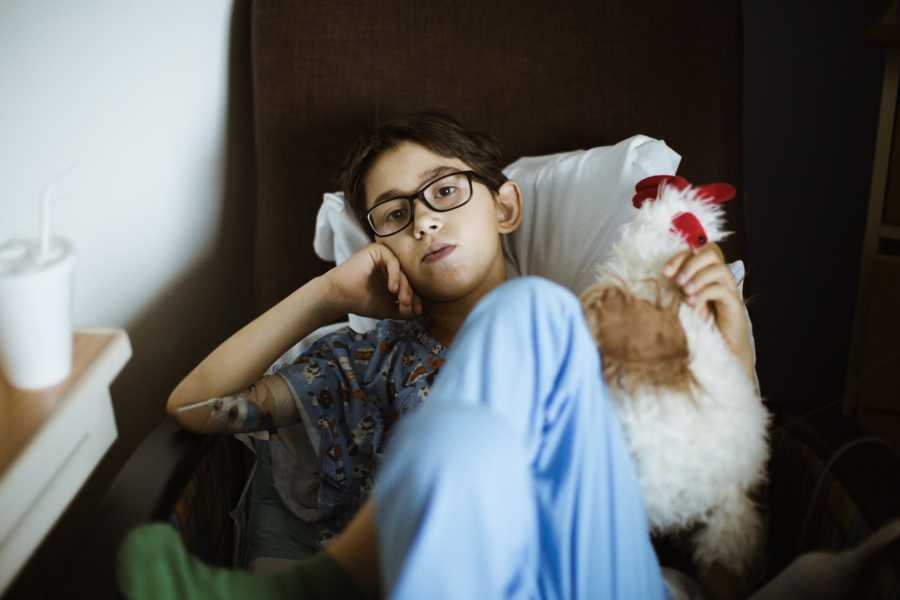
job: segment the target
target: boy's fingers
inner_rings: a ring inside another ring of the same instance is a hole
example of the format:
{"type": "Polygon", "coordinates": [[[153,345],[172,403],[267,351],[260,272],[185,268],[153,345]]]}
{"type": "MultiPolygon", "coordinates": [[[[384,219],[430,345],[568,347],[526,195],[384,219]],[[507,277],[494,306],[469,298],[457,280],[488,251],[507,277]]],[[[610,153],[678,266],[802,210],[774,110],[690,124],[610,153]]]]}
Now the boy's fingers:
{"type": "Polygon", "coordinates": [[[411,309],[412,297],[412,292],[411,287],[405,275],[401,273],[399,276],[400,283],[398,292],[397,299],[401,312],[406,313],[411,309]]]}
{"type": "Polygon", "coordinates": [[[719,245],[713,242],[708,242],[697,250],[697,254],[708,254],[713,258],[714,262],[725,265],[725,257],[719,245]]]}
{"type": "Polygon", "coordinates": [[[691,255],[691,251],[685,251],[675,255],[663,266],[663,274],[670,278],[677,274],[685,260],[691,255]]]}
{"type": "Polygon", "coordinates": [[[726,289],[717,283],[713,283],[704,287],[695,293],[688,294],[687,302],[694,306],[698,306],[707,302],[716,301],[721,301],[725,299],[729,296],[726,289]]]}
{"type": "Polygon", "coordinates": [[[701,266],[708,265],[711,256],[714,262],[719,262],[724,264],[724,256],[719,245],[713,242],[708,242],[695,251],[689,250],[683,251],[670,258],[664,266],[662,271],[665,276],[672,278],[681,275],[680,271],[691,263],[697,260],[701,260],[701,266]]]}
{"type": "Polygon", "coordinates": [[[704,320],[708,319],[709,313],[709,309],[705,303],[695,309],[700,318],[704,320]]]}
{"type": "Polygon", "coordinates": [[[700,247],[697,251],[697,253],[712,253],[720,262],[725,263],[724,256],[721,250],[721,248],[717,243],[713,242],[707,242],[700,247]]]}
{"type": "Polygon", "coordinates": [[[707,266],[697,271],[689,281],[683,287],[686,294],[696,294],[707,286],[715,284],[721,285],[732,292],[736,291],[736,286],[731,275],[729,270],[719,262],[707,266]]]}
{"type": "Polygon", "coordinates": [[[407,277],[404,274],[403,279],[404,284],[403,289],[403,293],[401,297],[401,301],[405,304],[412,308],[414,294],[412,286],[407,277]]]}
{"type": "Polygon", "coordinates": [[[699,252],[690,256],[682,265],[674,277],[675,281],[680,285],[684,285],[690,281],[697,272],[707,267],[719,263],[715,253],[709,252],[699,252]]]}
{"type": "Polygon", "coordinates": [[[397,295],[399,288],[399,278],[400,276],[399,261],[395,258],[391,256],[382,255],[383,264],[387,274],[387,280],[388,289],[391,294],[397,295]]]}
{"type": "MultiPolygon", "coordinates": [[[[727,320],[734,310],[738,303],[736,297],[727,289],[723,286],[718,284],[713,284],[707,286],[697,293],[688,296],[687,301],[690,305],[702,315],[701,309],[709,309],[712,303],[718,322],[722,316],[727,320]]],[[[721,329],[722,323],[719,323],[721,329]]]]}

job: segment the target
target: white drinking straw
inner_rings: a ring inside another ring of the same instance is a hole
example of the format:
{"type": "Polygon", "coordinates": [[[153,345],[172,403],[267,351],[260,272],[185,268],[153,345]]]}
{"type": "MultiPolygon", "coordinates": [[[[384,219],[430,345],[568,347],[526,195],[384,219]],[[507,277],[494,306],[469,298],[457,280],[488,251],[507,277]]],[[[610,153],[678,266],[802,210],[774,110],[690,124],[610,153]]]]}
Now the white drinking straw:
{"type": "Polygon", "coordinates": [[[51,183],[44,187],[40,210],[40,249],[38,259],[39,264],[44,263],[49,253],[49,245],[51,218],[51,202],[54,185],[51,183]]]}
{"type": "Polygon", "coordinates": [[[53,192],[56,184],[62,180],[77,166],[77,162],[72,164],[65,170],[58,175],[45,187],[43,192],[40,210],[40,247],[38,259],[38,264],[42,264],[47,260],[50,250],[50,242],[52,199],[53,192]]]}

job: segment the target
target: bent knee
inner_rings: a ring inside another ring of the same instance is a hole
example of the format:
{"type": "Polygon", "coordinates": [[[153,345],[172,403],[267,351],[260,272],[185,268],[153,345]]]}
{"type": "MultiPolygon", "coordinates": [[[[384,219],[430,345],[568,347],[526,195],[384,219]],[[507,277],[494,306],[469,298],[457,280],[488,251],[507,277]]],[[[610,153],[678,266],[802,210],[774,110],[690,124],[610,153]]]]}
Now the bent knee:
{"type": "Polygon", "coordinates": [[[480,473],[490,477],[518,465],[527,470],[528,456],[522,442],[506,422],[490,410],[484,407],[460,405],[448,406],[426,405],[397,425],[394,435],[392,452],[405,454],[401,460],[415,463],[415,469],[421,472],[440,473],[442,478],[458,479],[460,483],[471,482],[480,473]]]}

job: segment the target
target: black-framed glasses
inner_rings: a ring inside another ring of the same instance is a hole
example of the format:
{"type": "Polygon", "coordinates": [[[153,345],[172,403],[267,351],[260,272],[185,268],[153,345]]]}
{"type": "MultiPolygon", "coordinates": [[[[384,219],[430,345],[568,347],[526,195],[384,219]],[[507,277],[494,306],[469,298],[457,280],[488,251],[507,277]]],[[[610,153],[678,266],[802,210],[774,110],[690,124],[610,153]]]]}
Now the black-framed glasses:
{"type": "Polygon", "coordinates": [[[414,202],[419,199],[431,210],[437,212],[446,212],[459,208],[469,202],[473,194],[473,179],[483,179],[475,172],[470,170],[454,172],[441,176],[427,183],[417,192],[411,195],[394,197],[380,202],[367,211],[366,216],[368,223],[377,237],[385,237],[396,234],[406,228],[414,220],[414,202]]]}

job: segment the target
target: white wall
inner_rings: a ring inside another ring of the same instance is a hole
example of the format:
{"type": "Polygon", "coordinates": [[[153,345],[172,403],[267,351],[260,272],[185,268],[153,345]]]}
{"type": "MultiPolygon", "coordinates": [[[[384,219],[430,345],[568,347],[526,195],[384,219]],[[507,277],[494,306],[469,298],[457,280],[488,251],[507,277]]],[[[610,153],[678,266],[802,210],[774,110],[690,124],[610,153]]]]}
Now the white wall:
{"type": "Polygon", "coordinates": [[[55,231],[71,240],[79,253],[75,276],[74,319],[76,326],[117,326],[129,331],[134,355],[111,389],[120,436],[21,577],[24,587],[42,585],[44,568],[77,546],[80,525],[93,518],[93,512],[130,453],[163,418],[166,398],[176,383],[216,345],[249,319],[254,182],[248,0],[0,0],[0,238],[37,234],[40,196],[43,186],[74,162],[77,166],[56,188],[55,231]]]}
{"type": "Polygon", "coordinates": [[[43,186],[74,162],[77,168],[56,188],[55,230],[74,242],[78,253],[73,315],[77,325],[125,327],[176,277],[212,251],[223,202],[227,67],[231,2],[226,0],[141,2],[117,0],[5,0],[0,3],[0,221],[0,238],[34,234],[38,227],[38,204],[43,186]]]}

